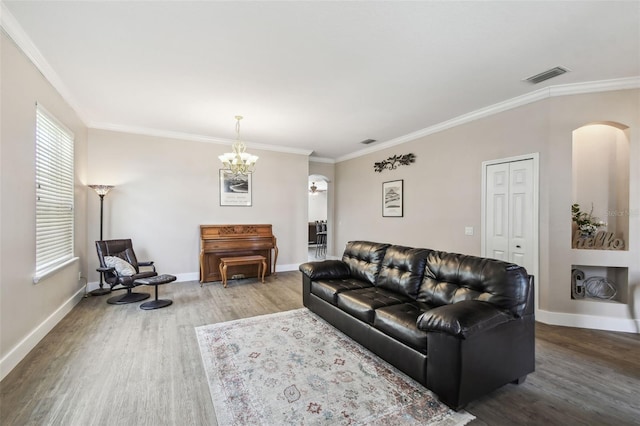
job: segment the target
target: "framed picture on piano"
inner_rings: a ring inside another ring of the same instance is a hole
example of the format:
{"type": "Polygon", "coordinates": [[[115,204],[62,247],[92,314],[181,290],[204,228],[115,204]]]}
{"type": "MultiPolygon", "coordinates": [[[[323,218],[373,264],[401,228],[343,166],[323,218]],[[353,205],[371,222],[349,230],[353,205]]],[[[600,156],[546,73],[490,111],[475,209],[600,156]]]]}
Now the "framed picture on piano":
{"type": "Polygon", "coordinates": [[[220,169],[219,173],[220,187],[220,206],[252,206],[252,178],[251,174],[246,175],[240,174],[236,175],[226,170],[220,169]]]}

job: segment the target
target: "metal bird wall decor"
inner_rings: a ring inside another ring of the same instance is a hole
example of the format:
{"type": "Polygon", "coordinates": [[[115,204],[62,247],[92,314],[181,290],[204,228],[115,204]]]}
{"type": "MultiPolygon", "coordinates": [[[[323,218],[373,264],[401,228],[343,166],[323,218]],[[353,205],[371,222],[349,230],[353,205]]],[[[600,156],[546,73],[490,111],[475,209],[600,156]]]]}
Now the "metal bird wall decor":
{"type": "Polygon", "coordinates": [[[395,170],[398,166],[405,165],[409,165],[415,162],[415,155],[411,153],[407,154],[401,155],[395,155],[385,160],[378,162],[374,163],[374,168],[375,172],[381,172],[386,169],[395,170]]]}

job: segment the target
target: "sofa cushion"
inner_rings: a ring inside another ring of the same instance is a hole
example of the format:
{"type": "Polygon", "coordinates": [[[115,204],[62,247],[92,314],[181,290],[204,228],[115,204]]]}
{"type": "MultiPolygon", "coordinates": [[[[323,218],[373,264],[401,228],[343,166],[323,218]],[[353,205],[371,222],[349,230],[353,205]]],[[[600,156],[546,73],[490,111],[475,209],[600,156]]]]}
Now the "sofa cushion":
{"type": "Polygon", "coordinates": [[[374,284],[375,284],[380,268],[382,259],[383,259],[387,248],[390,244],[377,243],[365,241],[351,241],[347,243],[342,260],[349,268],[351,277],[374,284]]]}
{"type": "Polygon", "coordinates": [[[379,287],[387,289],[415,299],[417,298],[426,263],[426,261],[429,250],[420,248],[414,248],[396,245],[393,245],[387,248],[385,255],[382,261],[380,270],[376,284],[379,287]]]}
{"type": "Polygon", "coordinates": [[[490,302],[499,307],[509,311],[516,316],[522,316],[526,304],[529,285],[528,274],[523,267],[498,260],[459,254],[436,251],[428,253],[424,277],[416,300],[438,306],[454,303],[465,300],[477,300],[490,302]]]}
{"type": "Polygon", "coordinates": [[[432,306],[422,302],[412,301],[413,302],[399,304],[376,309],[373,325],[375,328],[413,348],[424,354],[427,354],[427,333],[417,327],[417,319],[427,311],[431,310],[432,306]]]}
{"type": "Polygon", "coordinates": [[[342,292],[337,294],[337,304],[340,309],[369,324],[372,324],[374,320],[374,311],[379,308],[402,303],[410,302],[411,299],[394,292],[376,287],[366,288],[342,292]]]}
{"type": "Polygon", "coordinates": [[[313,281],[311,284],[311,293],[332,304],[337,306],[337,294],[344,291],[359,289],[373,286],[370,284],[363,281],[350,278],[346,278],[348,279],[334,280],[313,281]]]}

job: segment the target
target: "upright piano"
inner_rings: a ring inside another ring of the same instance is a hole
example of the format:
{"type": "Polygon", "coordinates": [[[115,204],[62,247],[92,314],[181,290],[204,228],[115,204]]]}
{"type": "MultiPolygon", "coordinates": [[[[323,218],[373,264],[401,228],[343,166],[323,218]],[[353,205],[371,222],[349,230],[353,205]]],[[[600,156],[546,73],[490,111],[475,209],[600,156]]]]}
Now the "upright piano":
{"type": "MultiPolygon", "coordinates": [[[[268,267],[266,273],[268,275],[275,271],[278,253],[276,238],[273,234],[271,224],[231,224],[227,225],[200,225],[201,248],[200,253],[200,282],[220,281],[221,277],[219,269],[220,258],[255,255],[261,255],[266,258],[268,267]]],[[[229,276],[240,275],[247,277],[257,277],[257,268],[251,265],[238,266],[229,271],[229,276]]]]}

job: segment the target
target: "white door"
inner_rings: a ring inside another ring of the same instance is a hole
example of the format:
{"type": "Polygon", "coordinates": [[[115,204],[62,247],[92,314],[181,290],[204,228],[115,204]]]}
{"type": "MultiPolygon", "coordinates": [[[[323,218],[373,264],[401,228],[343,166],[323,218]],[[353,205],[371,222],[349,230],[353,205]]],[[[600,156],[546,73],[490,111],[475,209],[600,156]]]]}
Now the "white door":
{"type": "Polygon", "coordinates": [[[525,267],[532,274],[534,270],[534,252],[536,245],[534,241],[534,183],[533,162],[532,158],[504,163],[486,165],[485,196],[485,240],[484,255],[490,257],[518,264],[525,267]]]}

